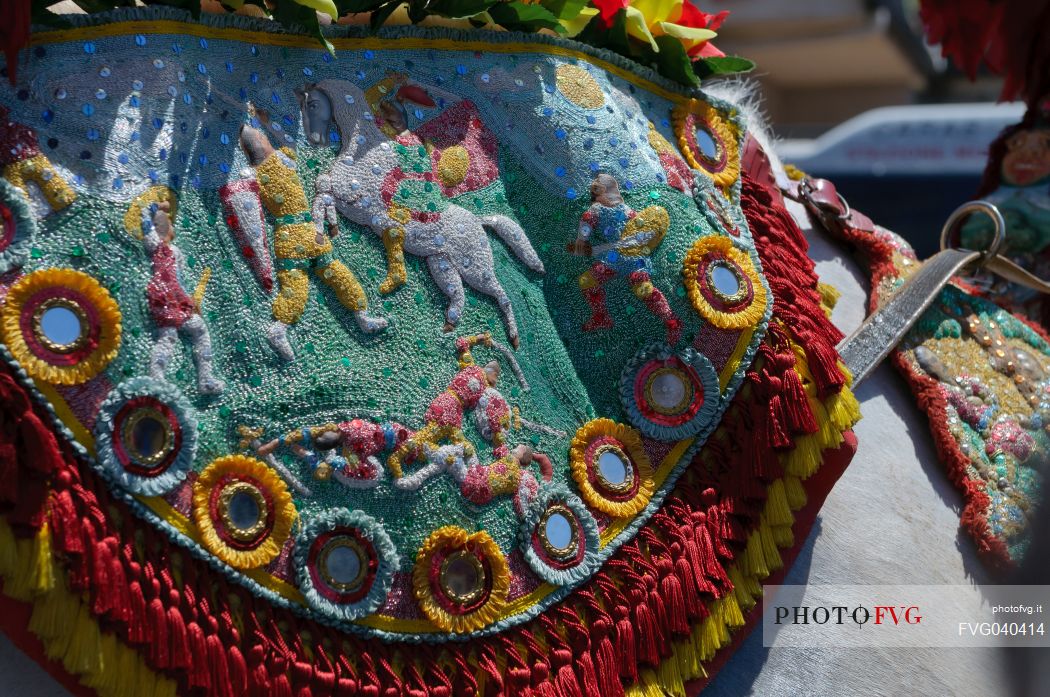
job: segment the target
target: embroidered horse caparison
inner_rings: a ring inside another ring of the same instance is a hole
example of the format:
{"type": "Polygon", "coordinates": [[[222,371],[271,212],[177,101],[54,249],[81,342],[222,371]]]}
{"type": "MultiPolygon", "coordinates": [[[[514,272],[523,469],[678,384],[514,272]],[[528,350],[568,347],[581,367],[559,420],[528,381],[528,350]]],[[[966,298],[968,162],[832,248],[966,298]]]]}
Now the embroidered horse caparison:
{"type": "Polygon", "coordinates": [[[329,130],[333,126],[338,130],[342,144],[337,158],[327,173],[318,177],[312,215],[318,225],[335,223],[335,211],[353,222],[365,226],[383,239],[387,250],[388,275],[380,291],[390,293],[405,282],[403,252],[424,258],[433,280],[448,299],[445,330],[451,331],[462,318],[465,301],[464,284],[494,299],[499,307],[511,344],[518,347],[519,333],[509,297],[496,276],[492,251],[485,230],[495,233],[527,267],[538,273],[544,273],[544,266],[520,225],[506,215],[477,215],[457,205],[449,204],[433,222],[422,222],[397,215],[384,200],[381,190],[384,178],[400,165],[394,143],[376,126],[363,91],[351,83],[340,80],[323,80],[298,92],[305,131],[314,145],[327,143],[329,130]]]}

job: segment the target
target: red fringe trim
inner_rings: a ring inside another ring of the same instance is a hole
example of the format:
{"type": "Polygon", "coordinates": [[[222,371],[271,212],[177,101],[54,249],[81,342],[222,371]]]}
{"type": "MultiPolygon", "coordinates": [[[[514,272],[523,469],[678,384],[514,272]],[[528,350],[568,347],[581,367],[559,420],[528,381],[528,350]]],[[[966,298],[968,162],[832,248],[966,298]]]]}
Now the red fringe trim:
{"type": "Polygon", "coordinates": [[[534,621],[483,641],[412,648],[350,636],[316,623],[304,623],[291,612],[270,606],[170,543],[160,532],[140,524],[129,509],[44,426],[47,413],[31,404],[27,393],[5,370],[0,373],[0,451],[6,470],[18,475],[8,515],[17,534],[29,535],[46,519],[54,527],[53,547],[73,589],[86,593],[101,625],[127,645],[138,647],[148,665],[178,680],[180,690],[232,697],[244,694],[283,697],[342,694],[366,697],[478,695],[535,695],[539,697],[621,696],[644,668],[656,668],[672,655],[672,646],[708,615],[707,604],[733,590],[727,571],[760,519],[768,484],[783,474],[776,450],[790,448],[796,436],[816,431],[817,425],[796,375],[788,334],[805,348],[820,391],[833,392],[844,385],[833,346],[841,335],[824,317],[804,239],[786,211],[745,177],[744,204],[774,293],[776,318],[742,392],[729,408],[721,426],[639,535],[623,546],[589,582],[534,621]]]}

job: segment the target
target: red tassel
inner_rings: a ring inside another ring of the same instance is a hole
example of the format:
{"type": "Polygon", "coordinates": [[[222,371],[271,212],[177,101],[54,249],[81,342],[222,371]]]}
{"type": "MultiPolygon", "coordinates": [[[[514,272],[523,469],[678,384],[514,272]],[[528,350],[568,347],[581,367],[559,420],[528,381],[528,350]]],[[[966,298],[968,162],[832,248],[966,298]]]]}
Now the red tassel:
{"type": "Polygon", "coordinates": [[[110,548],[105,539],[94,545],[94,566],[95,570],[93,587],[94,601],[92,605],[92,612],[99,616],[105,615],[111,607],[111,602],[117,592],[111,577],[112,561],[110,554],[110,548]]]}
{"type": "Polygon", "coordinates": [[[272,692],[268,672],[265,664],[266,650],[258,635],[256,635],[256,643],[249,648],[248,657],[249,671],[248,675],[249,683],[249,694],[253,697],[268,697],[272,692]]]}
{"type": "Polygon", "coordinates": [[[453,660],[455,664],[455,669],[453,673],[453,694],[457,697],[475,697],[478,693],[478,687],[473,669],[467,664],[463,655],[457,653],[453,655],[453,660]]]}
{"type": "Polygon", "coordinates": [[[656,561],[657,572],[661,575],[660,586],[660,594],[663,600],[667,613],[668,626],[675,634],[688,634],[690,631],[681,582],[674,572],[674,565],[669,556],[663,556],[656,561]]]}
{"type": "Polygon", "coordinates": [[[496,661],[493,646],[487,643],[482,650],[478,659],[479,666],[486,676],[485,685],[485,693],[486,697],[493,697],[504,694],[504,686],[503,675],[496,661]]]}
{"type": "Polygon", "coordinates": [[[132,620],[128,625],[128,641],[132,644],[141,644],[146,642],[146,628],[147,604],[144,598],[139,580],[133,580],[129,587],[129,607],[132,620]]]}
{"type": "Polygon", "coordinates": [[[24,458],[24,465],[44,475],[56,472],[64,465],[57,441],[54,435],[30,409],[23,413],[19,426],[19,441],[17,445],[18,451],[32,456],[24,458]]]}
{"type": "MultiPolygon", "coordinates": [[[[432,650],[427,653],[425,674],[426,674],[431,697],[452,697],[453,684],[447,673],[437,661],[432,650]]],[[[528,694],[523,691],[522,694],[528,694]]]]}
{"type": "Polygon", "coordinates": [[[561,697],[584,697],[584,694],[573,670],[573,653],[562,643],[561,646],[551,651],[551,667],[554,672],[554,682],[561,697]]]}
{"type": "MultiPolygon", "coordinates": [[[[233,689],[230,678],[230,673],[225,650],[217,634],[211,633],[206,637],[208,661],[208,665],[210,669],[211,685],[211,694],[221,697],[234,697],[233,689]]],[[[209,619],[214,623],[215,619],[213,617],[209,619]]]]}
{"type": "Polygon", "coordinates": [[[624,605],[617,605],[612,608],[616,622],[616,652],[620,658],[620,675],[631,683],[637,681],[637,645],[633,625],[630,618],[630,608],[624,605]]]}
{"type": "Polygon", "coordinates": [[[177,591],[173,589],[171,593],[171,600],[167,612],[167,620],[169,632],[170,648],[170,663],[172,668],[181,669],[187,668],[191,665],[192,657],[186,624],[184,619],[178,607],[179,596],[177,591]]]}
{"type": "Polygon", "coordinates": [[[228,656],[227,661],[231,690],[234,695],[245,695],[249,689],[249,675],[246,661],[240,649],[235,645],[230,645],[227,649],[228,656]]]}
{"type": "Polygon", "coordinates": [[[575,665],[575,671],[579,687],[585,695],[597,695],[599,691],[598,679],[596,673],[591,654],[591,643],[588,629],[584,627],[579,617],[574,610],[564,606],[558,610],[559,614],[563,619],[562,623],[566,629],[570,646],[572,650],[572,661],[575,665]]]}
{"type": "Polygon", "coordinates": [[[614,627],[610,617],[604,616],[596,619],[592,624],[591,630],[594,636],[594,655],[598,686],[598,691],[590,694],[600,695],[604,697],[624,697],[625,693],[620,678],[619,660],[612,639],[614,627]]]}
{"type": "Polygon", "coordinates": [[[149,633],[148,646],[151,665],[162,670],[167,669],[170,665],[168,625],[165,608],[159,597],[154,597],[149,603],[147,616],[149,633]]]}
{"type": "Polygon", "coordinates": [[[526,697],[532,695],[531,684],[531,672],[523,659],[517,646],[513,640],[507,637],[502,637],[501,640],[506,658],[507,666],[504,682],[507,695],[519,695],[526,697]]]}
{"type": "MultiPolygon", "coordinates": [[[[9,442],[0,443],[0,503],[13,504],[19,500],[19,484],[17,451],[13,443],[9,442]]],[[[0,438],[5,437],[0,434],[0,438]]]]}
{"type": "Polygon", "coordinates": [[[652,608],[646,603],[646,594],[640,589],[636,588],[631,590],[629,595],[634,612],[634,625],[637,636],[637,654],[639,663],[655,667],[659,665],[660,658],[657,640],[657,627],[652,608]]]}
{"type": "Polygon", "coordinates": [[[192,620],[186,623],[186,630],[189,647],[192,658],[187,678],[189,683],[192,687],[205,688],[209,686],[208,659],[208,652],[207,641],[203,630],[196,620],[192,620]]]}

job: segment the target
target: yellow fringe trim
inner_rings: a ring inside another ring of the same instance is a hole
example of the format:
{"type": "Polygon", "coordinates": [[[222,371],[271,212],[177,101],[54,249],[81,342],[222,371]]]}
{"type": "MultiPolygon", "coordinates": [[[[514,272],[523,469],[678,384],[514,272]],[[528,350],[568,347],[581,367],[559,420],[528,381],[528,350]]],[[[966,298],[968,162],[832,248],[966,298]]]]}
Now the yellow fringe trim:
{"type": "Polygon", "coordinates": [[[0,519],[0,575],[4,580],[4,593],[17,600],[33,604],[28,629],[42,641],[46,655],[62,665],[72,675],[104,697],[175,697],[177,684],[146,665],[137,651],[125,645],[113,634],[103,632],[90,612],[89,606],[79,595],[68,590],[52,556],[49,528],[44,524],[34,539],[16,539],[6,520],[0,519]]]}
{"type": "Polygon", "coordinates": [[[414,595],[422,611],[441,631],[459,633],[469,632],[487,626],[498,619],[507,599],[510,583],[510,574],[508,562],[493,539],[484,531],[470,533],[456,526],[445,526],[432,532],[418,552],[412,578],[414,595]],[[460,550],[481,556],[487,566],[489,593],[483,604],[466,614],[454,614],[447,611],[434,595],[431,585],[431,573],[434,556],[440,552],[451,553],[460,550]]]}
{"type": "Polygon", "coordinates": [[[0,312],[0,338],[19,363],[34,380],[61,385],[75,385],[83,383],[95,376],[116,357],[121,343],[121,314],[118,306],[110,294],[95,278],[77,270],[62,268],[48,268],[35,271],[21,278],[11,286],[0,312]],[[30,349],[22,330],[21,317],[25,303],[41,292],[52,288],[73,290],[85,298],[96,314],[99,327],[97,346],[81,360],[71,365],[54,365],[38,357],[30,349]]]}
{"type": "Polygon", "coordinates": [[[241,455],[229,455],[214,460],[203,470],[193,486],[193,516],[203,545],[219,559],[238,569],[251,569],[265,565],[278,556],[290,534],[292,526],[297,518],[297,512],[285,482],[265,464],[254,458],[241,455]],[[268,535],[250,549],[238,549],[227,544],[220,536],[210,510],[210,499],[213,489],[230,476],[264,490],[269,494],[272,511],[259,511],[262,516],[273,515],[272,527],[268,535]]]}
{"type": "Polygon", "coordinates": [[[827,317],[830,318],[833,311],[841,295],[841,293],[835,286],[818,281],[817,288],[820,298],[820,303],[827,317]]]}
{"type": "Polygon", "coordinates": [[[712,235],[697,239],[685,256],[682,269],[683,280],[690,301],[696,311],[715,326],[724,329],[745,329],[752,328],[764,317],[767,301],[767,294],[764,286],[756,271],[749,255],[735,246],[730,238],[718,235],[712,235]],[[752,300],[746,307],[730,312],[718,309],[705,298],[701,287],[700,276],[705,258],[712,254],[717,254],[725,257],[739,267],[749,280],[752,288],[752,300]]]}
{"type": "Polygon", "coordinates": [[[576,433],[570,446],[570,469],[579,489],[581,496],[588,505],[615,518],[631,517],[643,510],[648,503],[654,490],[654,473],[647,454],[642,445],[639,433],[634,429],[606,418],[598,418],[585,423],[576,433]],[[632,498],[622,501],[608,498],[591,483],[590,471],[597,468],[596,462],[593,469],[588,466],[586,451],[590,443],[601,436],[608,436],[619,442],[637,471],[633,474],[639,479],[638,490],[632,498]]]}
{"type": "Polygon", "coordinates": [[[746,625],[746,616],[762,596],[761,580],[785,564],[779,550],[793,547],[795,513],[806,505],[807,497],[800,480],[815,472],[822,462],[822,451],[836,447],[843,442],[842,432],[848,430],[860,418],[857,403],[848,387],[822,402],[815,397],[811,378],[800,347],[792,346],[800,359],[796,368],[806,386],[811,406],[820,406],[814,412],[821,426],[817,433],[796,439],[796,451],[800,445],[808,450],[804,456],[797,456],[791,451],[778,455],[788,472],[769,486],[767,500],[757,526],[749,535],[743,552],[726,571],[734,589],[725,596],[708,605],[709,616],[693,627],[690,636],[677,640],[672,647],[672,655],[655,670],[640,671],[638,684],[626,687],[628,697],[686,697],[685,683],[707,676],[703,664],[712,660],[717,652],[729,643],[732,631],[746,625]],[[791,472],[792,468],[805,470],[806,474],[791,472]]]}

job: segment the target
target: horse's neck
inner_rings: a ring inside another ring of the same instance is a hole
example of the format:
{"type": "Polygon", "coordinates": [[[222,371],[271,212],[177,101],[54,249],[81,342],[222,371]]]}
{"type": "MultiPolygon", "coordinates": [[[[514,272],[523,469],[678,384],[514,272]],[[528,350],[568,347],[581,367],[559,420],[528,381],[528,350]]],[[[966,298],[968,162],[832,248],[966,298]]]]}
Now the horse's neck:
{"type": "MultiPolygon", "coordinates": [[[[359,108],[337,101],[329,95],[329,99],[333,109],[333,119],[336,126],[339,130],[341,142],[340,157],[352,157],[356,160],[365,156],[371,151],[377,149],[382,142],[389,140],[375,125],[373,119],[365,119],[359,108]]],[[[359,101],[363,104],[365,99],[361,97],[359,101]]]]}

